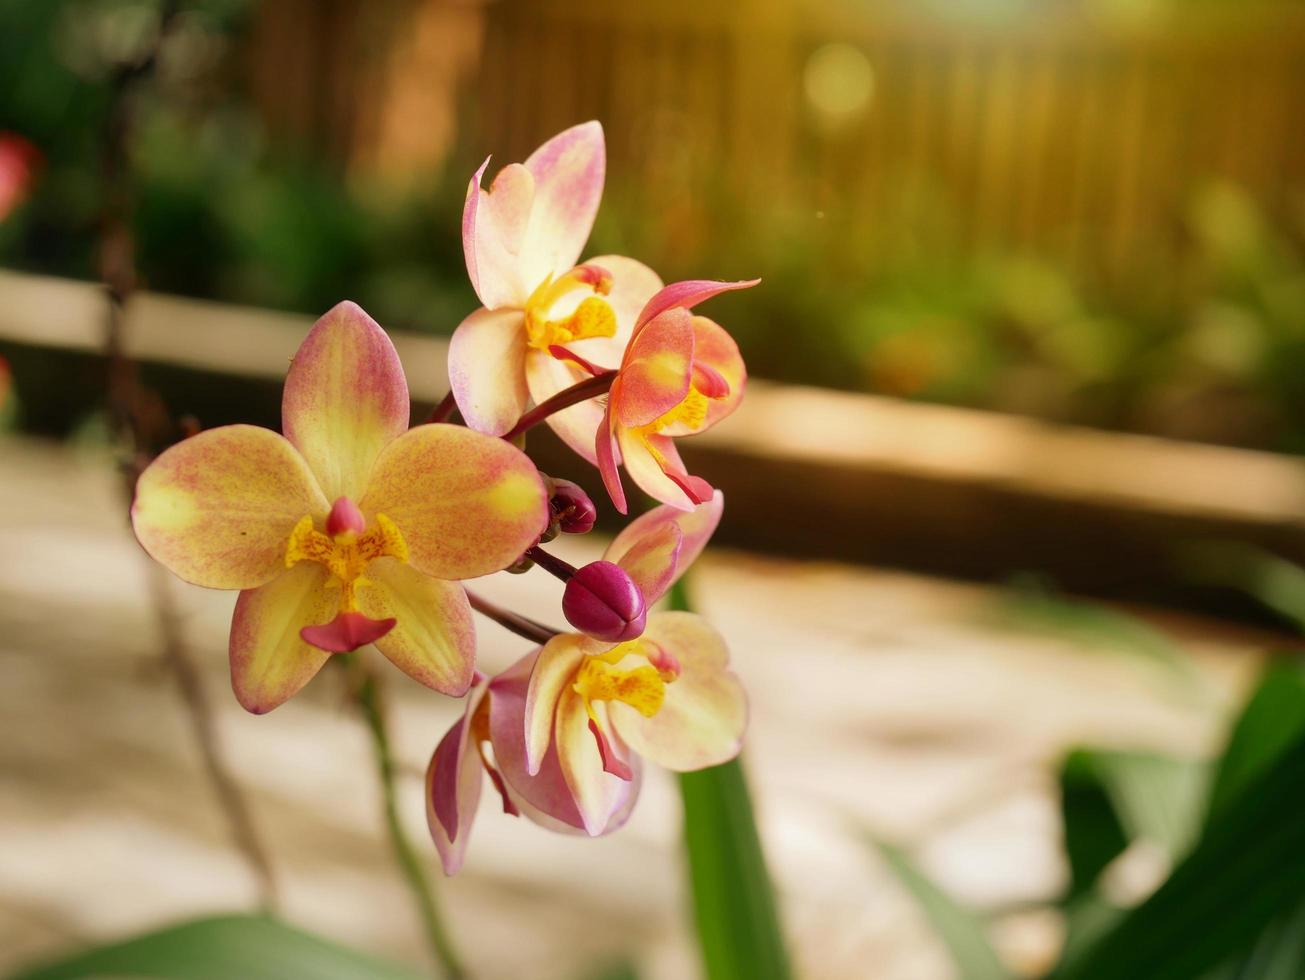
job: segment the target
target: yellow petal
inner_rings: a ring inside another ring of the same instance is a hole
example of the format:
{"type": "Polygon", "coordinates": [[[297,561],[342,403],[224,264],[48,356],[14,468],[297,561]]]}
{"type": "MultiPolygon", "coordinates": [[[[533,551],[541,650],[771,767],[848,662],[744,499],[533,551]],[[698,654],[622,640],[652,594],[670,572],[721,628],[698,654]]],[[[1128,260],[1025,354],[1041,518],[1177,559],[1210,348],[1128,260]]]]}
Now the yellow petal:
{"type": "Polygon", "coordinates": [[[383,447],[407,429],[410,416],[408,388],[397,353],[385,332],[357,304],[343,301],[318,320],[296,354],[286,380],[282,402],[283,432],[308,461],[329,501],[345,496],[356,501],[363,493],[373,463],[383,447]]]}
{"type": "Polygon", "coordinates": [[[241,593],[237,601],[231,626],[229,649],[232,686],[239,703],[252,713],[263,714],[282,704],[311,680],[331,654],[305,642],[298,632],[305,626],[330,621],[336,612],[338,592],[327,588],[329,573],[316,563],[304,563],[288,570],[268,584],[241,593]]]}
{"type": "Polygon", "coordinates": [[[531,672],[524,710],[525,743],[527,767],[530,775],[538,774],[545,755],[552,742],[554,722],[558,701],[563,691],[573,683],[577,671],[584,657],[584,638],[575,634],[558,634],[542,648],[531,672]]]}
{"type": "Polygon", "coordinates": [[[475,636],[470,607],[464,589],[456,583],[433,578],[393,558],[381,558],[369,564],[356,592],[359,610],[371,619],[395,619],[394,628],[375,642],[375,646],[397,667],[419,682],[437,691],[459,698],[470,688],[474,672],[475,636]]]}
{"type": "Polygon", "coordinates": [[[150,555],[186,581],[209,588],[244,589],[260,586],[284,571],[285,548],[293,528],[305,514],[325,515],[329,505],[303,458],[287,440],[268,429],[236,424],[199,433],[164,452],[139,477],[131,520],[138,540],[150,555]]]}
{"type": "Polygon", "coordinates": [[[547,496],[535,465],[524,454],[504,441],[457,426],[439,424],[416,427],[389,445],[377,461],[369,488],[359,505],[370,523],[376,513],[383,513],[396,524],[409,549],[409,560],[415,569],[444,580],[472,578],[508,567],[533,544],[548,522],[547,496]]]}
{"type": "Polygon", "coordinates": [[[590,728],[590,719],[582,698],[574,690],[566,689],[559,699],[554,733],[558,757],[564,779],[573,796],[587,832],[593,836],[602,834],[625,803],[632,786],[638,783],[637,762],[613,732],[610,726],[603,726],[603,705],[596,705],[595,710],[614,752],[632,771],[632,780],[625,780],[606,771],[594,734],[590,728]]]}

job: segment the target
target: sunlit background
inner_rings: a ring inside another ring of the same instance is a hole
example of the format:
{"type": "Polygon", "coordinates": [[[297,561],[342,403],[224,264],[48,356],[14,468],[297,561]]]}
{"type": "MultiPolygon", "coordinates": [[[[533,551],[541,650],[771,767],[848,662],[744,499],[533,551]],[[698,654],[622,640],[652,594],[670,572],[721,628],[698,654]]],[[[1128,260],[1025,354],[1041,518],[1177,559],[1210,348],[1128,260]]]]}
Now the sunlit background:
{"type": "MultiPolygon", "coordinates": [[[[692,583],[696,600],[727,634],[753,698],[753,731],[745,758],[797,973],[817,978],[960,976],[921,903],[869,839],[898,845],[953,899],[980,914],[1006,968],[1033,977],[1053,965],[1068,935],[1060,763],[1075,746],[1147,751],[1190,760],[1216,756],[1267,651],[1293,647],[1305,613],[1305,478],[1295,454],[1305,451],[1305,12],[1298,4],[1225,0],[754,0],[617,3],[594,0],[193,0],[0,0],[0,522],[7,545],[0,576],[0,970],[200,912],[248,907],[258,893],[230,842],[155,633],[147,571],[126,528],[105,408],[105,253],[131,270],[126,343],[161,402],[135,406],[163,445],[178,435],[161,419],[276,424],[279,376],[310,319],[350,297],[396,333],[419,402],[444,394],[442,339],[478,304],[466,278],[459,228],[468,176],[492,153],[491,173],[577,121],[602,121],[608,156],[606,193],[588,252],[636,255],[669,280],[763,278],[760,288],[715,299],[710,313],[737,338],[755,382],[744,410],[685,454],[730,500],[719,549],[692,583]],[[118,115],[121,89],[149,57],[127,127],[118,115]]],[[[423,964],[422,939],[385,849],[365,742],[331,677],[266,720],[244,716],[226,691],[225,622],[232,598],[172,588],[229,756],[274,859],[280,909],[295,923],[398,961],[423,964]]],[[[696,971],[673,782],[653,780],[636,820],[612,840],[577,843],[483,811],[465,873],[440,891],[477,976],[680,978],[696,971]]],[[[420,767],[458,707],[394,678],[407,814],[421,837],[420,767]]],[[[1145,830],[1107,870],[1112,903],[1141,902],[1191,843],[1184,830],[1159,841],[1145,830]]],[[[486,589],[554,619],[555,583],[531,574],[486,589]]],[[[1142,779],[1146,799],[1188,793],[1209,774],[1196,765],[1191,780],[1142,779]]],[[[521,652],[512,637],[489,634],[482,656],[499,667],[521,652]]],[[[594,477],[548,442],[544,457],[597,492],[594,477]]]]}

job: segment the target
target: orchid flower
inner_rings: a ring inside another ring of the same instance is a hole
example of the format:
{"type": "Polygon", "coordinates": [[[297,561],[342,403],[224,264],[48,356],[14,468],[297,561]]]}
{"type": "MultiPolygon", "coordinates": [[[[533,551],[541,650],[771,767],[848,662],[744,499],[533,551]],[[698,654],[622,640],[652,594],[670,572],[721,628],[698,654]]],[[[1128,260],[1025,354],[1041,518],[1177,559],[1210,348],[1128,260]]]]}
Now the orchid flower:
{"type": "MultiPolygon", "coordinates": [[[[522,164],[512,163],[499,172],[487,192],[480,186],[488,159],[469,183],[463,219],[463,244],[468,274],[483,307],[466,318],[454,332],[449,349],[450,382],[459,409],[470,428],[493,435],[508,433],[532,399],[538,403],[590,376],[592,367],[616,367],[639,311],[663,285],[656,274],[641,263],[619,255],[598,256],[576,265],[593,225],[604,183],[605,149],[601,124],[590,122],[567,129],[542,145],[522,164]]],[[[583,457],[594,463],[594,436],[602,411],[592,400],[553,414],[547,420],[560,437],[583,457]]]]}
{"type": "Polygon", "coordinates": [[[269,712],[304,687],[331,655],[371,643],[409,676],[442,693],[461,696],[473,681],[474,633],[468,599],[457,581],[505,568],[533,543],[548,520],[547,496],[541,478],[529,458],[504,441],[449,424],[409,427],[409,390],[396,352],[386,333],[357,305],[343,301],[317,322],[294,357],[285,383],[282,410],[284,436],[257,426],[231,425],[199,433],[164,452],[140,476],[131,513],[136,537],[149,554],[184,580],[204,587],[240,590],[231,625],[229,651],[233,687],[240,704],[253,713],[269,712]]]}
{"type": "Polygon", "coordinates": [[[640,312],[610,393],[596,439],[596,462],[613,503],[622,514],[627,512],[626,498],[617,468],[622,462],[636,484],[655,499],[685,511],[711,498],[712,488],[705,480],[688,474],[671,438],[702,432],[733,412],[741,400],[746,380],[746,367],[732,338],[715,321],[689,313],[694,305],[722,292],[755,286],[757,280],[741,282],[688,281],[672,284],[659,291],[640,312]]]}
{"type": "MultiPolygon", "coordinates": [[[[674,770],[687,771],[717,764],[737,755],[747,718],[746,698],[738,678],[728,669],[728,654],[721,636],[700,617],[686,613],[653,613],[641,638],[621,643],[602,642],[580,634],[559,634],[478,690],[463,719],[445,736],[432,757],[427,776],[428,822],[447,874],[460,868],[485,772],[489,775],[509,813],[520,813],[551,829],[601,836],[623,825],[637,797],[641,778],[641,756],[674,770]]],[[[611,543],[604,557],[628,569],[652,602],[661,597],[701,551],[719,521],[724,501],[718,491],[706,504],[689,513],[662,506],[636,520],[611,543]]]]}

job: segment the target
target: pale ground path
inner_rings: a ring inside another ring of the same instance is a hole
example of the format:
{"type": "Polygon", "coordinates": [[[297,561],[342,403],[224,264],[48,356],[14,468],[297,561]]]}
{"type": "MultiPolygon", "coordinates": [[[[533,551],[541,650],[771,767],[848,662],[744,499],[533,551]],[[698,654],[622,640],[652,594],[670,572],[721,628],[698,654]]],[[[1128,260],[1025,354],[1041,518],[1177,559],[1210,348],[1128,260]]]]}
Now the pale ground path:
{"type": "MultiPolygon", "coordinates": [[[[1171,617],[1159,622],[1190,649],[1208,688],[1204,699],[1159,669],[1085,643],[1015,628],[998,616],[998,590],[869,569],[786,562],[721,551],[704,560],[694,586],[701,606],[725,633],[754,700],[747,760],[790,931],[805,977],[935,980],[949,971],[914,908],[847,830],[850,817],[915,848],[927,868],[959,896],[994,910],[1049,896],[1064,876],[1049,763],[1069,744],[1087,742],[1208,753],[1221,738],[1226,712],[1252,674],[1259,637],[1200,621],[1171,617]]],[[[0,441],[0,752],[0,972],[78,940],[108,939],[178,917],[249,906],[254,886],[230,847],[169,676],[159,662],[140,554],[125,525],[115,477],[102,459],[35,442],[0,441]]],[[[190,639],[202,660],[227,749],[274,858],[287,918],[307,928],[409,962],[423,962],[419,931],[383,839],[366,735],[345,707],[340,680],[328,671],[292,702],[263,719],[244,714],[228,692],[225,628],[234,596],[177,585],[190,639]]],[[[553,835],[495,812],[487,792],[463,875],[439,884],[461,946],[477,977],[583,978],[602,961],[633,952],[652,979],[693,976],[678,846],[679,803],[671,780],[654,775],[631,824],[612,838],[592,842],[553,835]]],[[[399,752],[412,771],[404,786],[405,816],[432,863],[417,774],[459,707],[398,675],[389,670],[399,752]]],[[[557,623],[557,583],[537,571],[482,582],[485,594],[557,623]]],[[[1056,924],[1045,916],[1006,915],[995,933],[1013,960],[1034,966],[1054,946],[1056,924]]],[[[481,621],[482,663],[492,671],[524,652],[523,642],[481,621]]],[[[596,557],[601,541],[571,540],[567,552],[575,561],[596,557]]]]}

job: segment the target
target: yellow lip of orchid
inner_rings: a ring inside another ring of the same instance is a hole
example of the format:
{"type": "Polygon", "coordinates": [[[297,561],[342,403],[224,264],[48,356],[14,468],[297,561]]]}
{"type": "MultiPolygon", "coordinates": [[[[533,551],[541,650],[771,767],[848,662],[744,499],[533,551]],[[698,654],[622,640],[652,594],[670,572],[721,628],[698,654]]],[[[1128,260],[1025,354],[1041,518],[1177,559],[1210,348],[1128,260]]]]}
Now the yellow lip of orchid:
{"type": "Polygon", "coordinates": [[[529,458],[503,441],[448,424],[407,427],[410,408],[406,381],[390,339],[359,307],[346,301],[319,319],[294,358],[284,389],[283,436],[254,426],[228,426],[200,433],[167,450],[141,474],[132,511],[133,527],[146,551],[181,577],[204,587],[241,590],[233,616],[230,649],[233,687],[241,704],[256,714],[273,709],[306,684],[330,655],[373,642],[384,655],[420,682],[444,693],[461,695],[472,682],[475,635],[465,593],[456,582],[507,567],[534,541],[548,520],[547,494],[529,458]]]}

